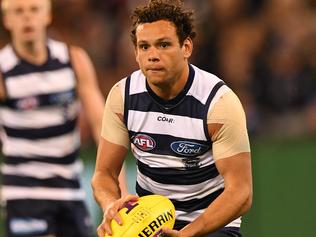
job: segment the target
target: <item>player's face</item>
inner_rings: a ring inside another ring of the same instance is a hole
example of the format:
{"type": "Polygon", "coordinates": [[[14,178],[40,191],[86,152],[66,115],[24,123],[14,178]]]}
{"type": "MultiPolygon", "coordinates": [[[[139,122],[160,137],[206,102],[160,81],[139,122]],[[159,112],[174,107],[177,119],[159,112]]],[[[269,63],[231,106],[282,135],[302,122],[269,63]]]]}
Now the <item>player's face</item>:
{"type": "Polygon", "coordinates": [[[14,40],[18,41],[25,42],[33,41],[44,36],[46,32],[46,28],[51,21],[51,15],[48,0],[10,0],[6,11],[4,15],[4,24],[6,28],[10,31],[12,36],[14,40]]]}
{"type": "Polygon", "coordinates": [[[190,57],[192,50],[192,42],[189,38],[185,40],[183,46],[180,46],[179,40],[176,32],[176,28],[173,23],[165,20],[160,20],[155,22],[142,24],[137,27],[136,32],[136,59],[140,68],[148,80],[149,84],[156,86],[161,86],[175,82],[183,75],[183,71],[188,65],[188,58],[190,57]]]}

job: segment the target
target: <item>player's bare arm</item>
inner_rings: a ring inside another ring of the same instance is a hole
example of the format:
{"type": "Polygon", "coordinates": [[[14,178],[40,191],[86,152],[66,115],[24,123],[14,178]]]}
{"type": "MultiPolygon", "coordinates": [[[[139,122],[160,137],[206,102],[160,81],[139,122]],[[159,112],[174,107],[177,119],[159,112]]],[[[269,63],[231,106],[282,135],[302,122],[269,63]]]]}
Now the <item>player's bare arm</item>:
{"type": "Polygon", "coordinates": [[[89,57],[86,52],[82,48],[72,46],[70,50],[71,57],[73,66],[78,80],[78,87],[77,89],[84,113],[92,130],[93,137],[96,143],[98,143],[101,129],[103,108],[104,106],[104,98],[101,93],[99,89],[98,84],[96,77],[96,73],[89,57]]]}
{"type": "Polygon", "coordinates": [[[251,168],[250,153],[246,152],[247,153],[241,153],[234,156],[221,159],[216,162],[217,169],[224,178],[225,182],[225,189],[221,195],[216,199],[212,203],[205,211],[204,213],[193,222],[180,231],[170,230],[164,227],[164,233],[169,237],[183,237],[202,236],[208,233],[211,233],[224,226],[228,223],[239,217],[248,211],[252,202],[252,187],[251,168]]]}
{"type": "Polygon", "coordinates": [[[193,222],[182,230],[179,236],[187,237],[192,236],[202,236],[205,234],[210,233],[224,226],[228,223],[244,214],[251,206],[252,198],[252,187],[251,170],[250,153],[241,153],[234,156],[216,161],[216,166],[220,174],[224,177],[225,183],[225,188],[222,194],[216,199],[212,203],[205,211],[204,213],[193,222]]]}
{"type": "Polygon", "coordinates": [[[98,228],[98,235],[103,237],[105,233],[111,234],[110,221],[113,219],[120,223],[121,221],[118,211],[123,207],[124,203],[130,200],[136,199],[136,197],[132,195],[122,196],[121,189],[118,188],[120,183],[119,179],[119,175],[123,165],[124,159],[127,153],[126,147],[112,143],[101,137],[98,150],[96,166],[94,174],[92,180],[92,186],[94,193],[95,198],[101,207],[104,213],[103,221],[98,228]]]}

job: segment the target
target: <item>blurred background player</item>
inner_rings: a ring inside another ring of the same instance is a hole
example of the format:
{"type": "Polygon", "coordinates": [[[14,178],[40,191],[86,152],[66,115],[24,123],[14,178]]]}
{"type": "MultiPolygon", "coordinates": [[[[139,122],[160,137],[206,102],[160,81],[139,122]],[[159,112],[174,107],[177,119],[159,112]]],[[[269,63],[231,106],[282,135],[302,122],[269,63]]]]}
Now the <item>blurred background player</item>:
{"type": "Polygon", "coordinates": [[[96,76],[92,63],[83,49],[48,38],[46,30],[52,20],[50,0],[2,0],[1,5],[4,26],[10,32],[11,40],[0,52],[0,98],[2,102],[0,110],[2,152],[5,157],[1,169],[3,180],[3,185],[1,189],[1,198],[6,204],[6,236],[24,236],[87,237],[92,235],[91,221],[83,201],[85,197],[79,179],[83,168],[81,163],[78,159],[80,147],[80,129],[78,125],[78,117],[81,108],[84,112],[85,117],[91,128],[94,141],[98,143],[101,127],[104,99],[98,87],[96,76]]]}

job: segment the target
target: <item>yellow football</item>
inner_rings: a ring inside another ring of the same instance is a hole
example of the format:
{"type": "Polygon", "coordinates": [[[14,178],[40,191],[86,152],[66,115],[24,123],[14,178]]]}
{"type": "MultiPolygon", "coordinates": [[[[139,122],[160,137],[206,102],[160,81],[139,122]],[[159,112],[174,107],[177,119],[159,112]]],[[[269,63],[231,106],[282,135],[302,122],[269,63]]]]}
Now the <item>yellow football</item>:
{"type": "MultiPolygon", "coordinates": [[[[124,224],[120,225],[114,220],[111,221],[112,237],[155,237],[163,225],[172,229],[174,225],[175,221],[175,209],[173,204],[167,197],[159,195],[148,195],[139,198],[136,202],[131,203],[127,203],[119,212],[121,216],[123,223],[124,224]]],[[[106,234],[105,237],[111,237],[106,234]]]]}

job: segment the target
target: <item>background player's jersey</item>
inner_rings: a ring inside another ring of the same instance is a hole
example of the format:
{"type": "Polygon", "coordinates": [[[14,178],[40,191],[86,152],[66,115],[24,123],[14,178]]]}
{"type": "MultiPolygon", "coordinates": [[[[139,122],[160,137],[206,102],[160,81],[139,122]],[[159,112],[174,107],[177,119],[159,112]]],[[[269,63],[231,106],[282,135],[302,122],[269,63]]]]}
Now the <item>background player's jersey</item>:
{"type": "MultiPolygon", "coordinates": [[[[155,95],[146,83],[146,77],[138,70],[126,79],[124,103],[124,117],[130,138],[132,151],[137,160],[138,165],[136,191],[141,196],[153,193],[165,195],[172,200],[175,205],[177,214],[176,229],[180,228],[197,218],[224,189],[224,180],[216,168],[212,153],[212,142],[208,132],[207,121],[207,114],[218,98],[230,89],[219,79],[213,75],[190,65],[189,79],[183,91],[175,99],[164,101],[155,95]]],[[[241,226],[239,218],[227,226],[241,226]]]]}
{"type": "Polygon", "coordinates": [[[41,65],[30,64],[19,57],[10,44],[0,51],[0,68],[6,93],[6,97],[0,108],[0,118],[2,151],[5,158],[1,170],[3,178],[2,196],[3,200],[24,199],[70,200],[82,200],[84,196],[78,178],[83,166],[77,159],[79,154],[80,138],[77,123],[79,108],[76,92],[76,77],[71,65],[68,47],[63,43],[51,40],[47,40],[48,57],[47,61],[41,65]]]}

